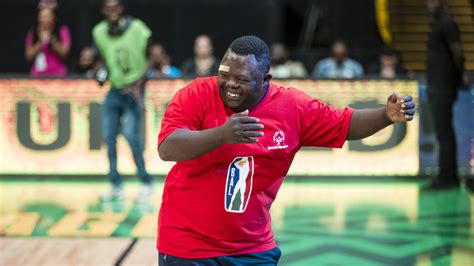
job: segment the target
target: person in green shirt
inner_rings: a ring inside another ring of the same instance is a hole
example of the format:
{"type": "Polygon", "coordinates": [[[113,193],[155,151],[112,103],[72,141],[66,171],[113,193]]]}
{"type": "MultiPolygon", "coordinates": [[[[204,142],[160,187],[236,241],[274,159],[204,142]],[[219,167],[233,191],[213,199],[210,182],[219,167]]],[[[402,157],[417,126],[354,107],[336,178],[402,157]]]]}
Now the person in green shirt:
{"type": "Polygon", "coordinates": [[[144,111],[144,76],[148,66],[146,52],[151,36],[151,31],[141,20],[128,16],[123,15],[124,8],[121,0],[103,0],[102,12],[106,19],[96,25],[92,32],[94,44],[99,52],[107,70],[107,77],[111,85],[106,97],[103,110],[103,116],[104,136],[108,146],[108,155],[110,171],[109,178],[112,184],[112,188],[102,196],[102,200],[121,199],[125,198],[122,183],[122,178],[117,170],[117,162],[116,139],[118,134],[122,132],[131,147],[137,170],[143,184],[138,194],[137,202],[146,202],[153,192],[152,177],[146,172],[143,154],[143,139],[140,133],[140,126],[142,122],[144,111]],[[121,120],[125,120],[123,127],[121,120]]]}

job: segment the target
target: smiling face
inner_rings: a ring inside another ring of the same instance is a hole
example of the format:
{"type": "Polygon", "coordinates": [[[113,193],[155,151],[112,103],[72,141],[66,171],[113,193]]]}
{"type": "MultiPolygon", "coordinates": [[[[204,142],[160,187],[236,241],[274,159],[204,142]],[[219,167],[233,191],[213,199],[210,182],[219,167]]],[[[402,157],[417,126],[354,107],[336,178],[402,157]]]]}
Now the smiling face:
{"type": "Polygon", "coordinates": [[[270,81],[271,75],[263,72],[254,55],[239,55],[233,52],[229,49],[222,59],[218,77],[218,83],[220,95],[227,107],[236,112],[241,112],[256,106],[264,97],[267,91],[270,81]]]}

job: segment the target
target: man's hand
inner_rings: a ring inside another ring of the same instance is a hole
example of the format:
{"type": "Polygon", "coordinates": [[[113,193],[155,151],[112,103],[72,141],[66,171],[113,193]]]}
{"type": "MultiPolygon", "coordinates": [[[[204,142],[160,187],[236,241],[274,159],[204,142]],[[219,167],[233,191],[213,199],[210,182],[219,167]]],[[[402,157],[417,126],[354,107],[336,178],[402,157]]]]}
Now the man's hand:
{"type": "Polygon", "coordinates": [[[158,149],[160,158],[165,161],[184,161],[194,159],[215,149],[225,144],[248,143],[256,143],[263,134],[260,130],[263,130],[263,125],[258,123],[259,121],[257,118],[248,116],[249,110],[242,111],[244,112],[234,114],[228,118],[224,124],[218,127],[201,130],[178,129],[173,132],[164,139],[158,149]]]}
{"type": "Polygon", "coordinates": [[[129,93],[133,98],[138,105],[142,107],[144,106],[144,98],[142,92],[144,88],[145,79],[143,78],[140,79],[130,85],[125,87],[124,90],[125,93],[129,93]]]}
{"type": "Polygon", "coordinates": [[[470,86],[470,82],[469,77],[467,73],[463,73],[462,82],[461,90],[462,89],[467,90],[469,87],[470,86]]]}
{"type": "Polygon", "coordinates": [[[259,141],[257,140],[265,134],[261,131],[264,127],[263,124],[258,123],[260,119],[248,116],[249,112],[250,111],[246,110],[245,111],[231,115],[222,126],[219,127],[222,133],[222,137],[224,144],[249,143],[255,143],[259,141]]]}
{"type": "Polygon", "coordinates": [[[386,111],[387,119],[393,123],[411,121],[415,113],[415,103],[411,95],[406,95],[403,97],[399,97],[395,92],[387,98],[387,102],[386,111]]]}

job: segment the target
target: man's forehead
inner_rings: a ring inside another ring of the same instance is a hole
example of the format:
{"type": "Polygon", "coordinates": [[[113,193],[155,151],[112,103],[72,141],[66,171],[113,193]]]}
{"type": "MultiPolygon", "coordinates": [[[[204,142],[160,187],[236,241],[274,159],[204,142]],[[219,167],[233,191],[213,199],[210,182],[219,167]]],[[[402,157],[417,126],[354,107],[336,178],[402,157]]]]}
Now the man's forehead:
{"type": "Polygon", "coordinates": [[[229,66],[222,64],[219,66],[219,71],[225,72],[229,72],[230,68],[229,66]]]}
{"type": "Polygon", "coordinates": [[[231,70],[231,67],[234,68],[238,66],[240,70],[245,70],[245,69],[249,70],[257,66],[257,63],[254,55],[253,54],[247,55],[240,55],[235,53],[230,50],[225,54],[225,55],[223,59],[219,68],[219,71],[228,72],[231,70]]]}
{"type": "Polygon", "coordinates": [[[224,58],[227,60],[245,61],[249,61],[248,60],[252,61],[256,63],[256,59],[254,54],[242,55],[240,55],[236,53],[229,49],[226,53],[224,58]]]}

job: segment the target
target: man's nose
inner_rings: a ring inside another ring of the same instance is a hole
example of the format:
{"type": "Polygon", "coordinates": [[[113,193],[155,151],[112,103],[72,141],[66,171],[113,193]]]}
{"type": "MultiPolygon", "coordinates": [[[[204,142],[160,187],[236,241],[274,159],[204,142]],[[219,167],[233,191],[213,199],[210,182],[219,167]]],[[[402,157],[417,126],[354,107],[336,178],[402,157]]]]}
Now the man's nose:
{"type": "Polygon", "coordinates": [[[227,82],[227,86],[232,88],[236,88],[238,87],[238,83],[233,79],[231,79],[227,82]]]}

